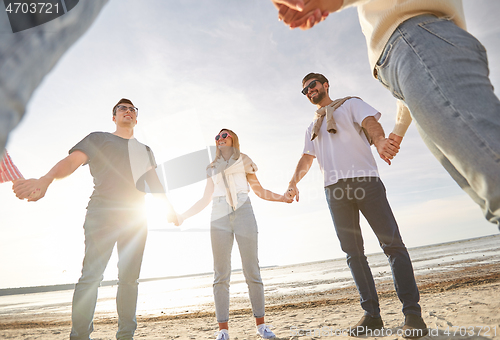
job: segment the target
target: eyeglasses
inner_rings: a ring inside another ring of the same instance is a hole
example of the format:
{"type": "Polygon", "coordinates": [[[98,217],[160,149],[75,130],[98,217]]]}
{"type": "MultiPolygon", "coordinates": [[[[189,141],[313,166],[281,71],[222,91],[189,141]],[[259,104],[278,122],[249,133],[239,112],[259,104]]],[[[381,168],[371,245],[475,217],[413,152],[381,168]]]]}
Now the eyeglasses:
{"type": "Polygon", "coordinates": [[[122,105],[118,105],[117,108],[118,110],[126,112],[128,110],[130,110],[131,113],[136,113],[138,116],[138,108],[136,107],[130,107],[122,105]]]}
{"type": "Polygon", "coordinates": [[[307,95],[308,91],[316,86],[317,80],[313,80],[313,81],[309,83],[309,85],[303,88],[301,92],[303,95],[307,95]]]}
{"type": "Polygon", "coordinates": [[[215,140],[218,141],[220,139],[225,139],[229,137],[233,137],[230,134],[225,132],[226,133],[222,133],[215,136],[215,140]]]}

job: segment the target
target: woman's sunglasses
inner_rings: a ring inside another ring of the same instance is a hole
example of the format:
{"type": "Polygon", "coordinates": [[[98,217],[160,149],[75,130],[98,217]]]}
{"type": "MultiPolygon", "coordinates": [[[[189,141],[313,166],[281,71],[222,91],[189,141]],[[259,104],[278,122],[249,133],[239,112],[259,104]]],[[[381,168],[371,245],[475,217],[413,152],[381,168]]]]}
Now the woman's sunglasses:
{"type": "Polygon", "coordinates": [[[219,134],[215,136],[215,140],[218,141],[220,139],[226,139],[228,137],[233,137],[228,133],[223,133],[219,134]]]}

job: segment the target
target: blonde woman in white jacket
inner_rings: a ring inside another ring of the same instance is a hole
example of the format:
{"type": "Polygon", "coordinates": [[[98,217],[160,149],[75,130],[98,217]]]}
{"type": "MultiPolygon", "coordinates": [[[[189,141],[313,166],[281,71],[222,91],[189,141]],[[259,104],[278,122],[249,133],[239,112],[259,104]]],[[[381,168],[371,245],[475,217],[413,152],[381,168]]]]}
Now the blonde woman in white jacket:
{"type": "Polygon", "coordinates": [[[229,285],[231,269],[231,254],[234,238],[237,241],[242,261],[243,271],[248,287],[251,304],[257,327],[257,334],[266,339],[276,337],[265,323],[264,292],[258,261],[258,237],[257,226],[248,194],[250,188],[263,200],[291,203],[293,200],[272,192],[263,188],[256,176],[257,167],[250,158],[239,151],[239,140],[236,134],[228,129],[222,129],[215,138],[217,147],[215,160],[207,168],[207,182],[203,197],[184,213],[179,216],[179,225],[184,220],[202,211],[212,200],[211,233],[211,239],[214,262],[214,296],[217,321],[219,325],[219,330],[216,334],[216,339],[228,340],[229,302],[229,285]]]}

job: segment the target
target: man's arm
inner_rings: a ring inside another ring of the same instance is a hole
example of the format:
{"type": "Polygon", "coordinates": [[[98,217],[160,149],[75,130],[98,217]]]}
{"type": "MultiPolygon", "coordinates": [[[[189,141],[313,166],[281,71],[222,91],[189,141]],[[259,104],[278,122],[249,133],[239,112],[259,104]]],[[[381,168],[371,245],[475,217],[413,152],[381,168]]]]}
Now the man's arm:
{"type": "Polygon", "coordinates": [[[248,173],[246,176],[251,188],[258,197],[265,200],[269,201],[273,201],[289,203],[293,203],[293,198],[289,198],[284,195],[277,194],[273,192],[263,188],[256,176],[255,173],[248,173]]]}
{"type": "Polygon", "coordinates": [[[60,161],[45,175],[38,179],[20,180],[13,184],[13,189],[17,197],[22,200],[28,197],[28,201],[36,201],[44,197],[48,187],[54,180],[64,178],[72,174],[78,167],[87,162],[88,157],[83,151],[76,150],[68,156],[60,161]]]}
{"type": "Polygon", "coordinates": [[[166,215],[168,223],[173,223],[177,225],[178,221],[177,215],[165,192],[165,189],[162,184],[159,178],[155,168],[152,167],[144,176],[144,179],[147,183],[150,191],[153,196],[154,197],[164,202],[166,206],[166,215]]]}
{"type": "Polygon", "coordinates": [[[299,192],[297,186],[298,182],[306,175],[310,168],[312,164],[315,157],[311,155],[307,154],[303,154],[298,163],[294,174],[290,182],[289,181],[289,186],[285,195],[286,196],[292,199],[295,197],[297,202],[299,201],[299,192]]]}
{"type": "Polygon", "coordinates": [[[173,223],[178,226],[178,216],[165,193],[152,193],[153,197],[162,201],[165,203],[166,207],[167,215],[166,213],[168,223],[173,223]]]}
{"type": "Polygon", "coordinates": [[[393,141],[389,139],[385,138],[385,134],[382,127],[378,122],[373,115],[365,118],[362,122],[362,127],[365,128],[372,140],[381,158],[390,165],[392,161],[389,161],[395,157],[399,150],[399,145],[393,141]]]}

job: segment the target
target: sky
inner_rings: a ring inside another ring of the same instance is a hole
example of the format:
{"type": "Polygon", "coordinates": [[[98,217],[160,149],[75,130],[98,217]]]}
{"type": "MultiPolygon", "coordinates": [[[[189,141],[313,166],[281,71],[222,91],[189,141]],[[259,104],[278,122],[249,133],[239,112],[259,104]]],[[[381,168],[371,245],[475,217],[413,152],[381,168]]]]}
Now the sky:
{"type": "MultiPolygon", "coordinates": [[[[312,120],[315,107],[300,93],[302,77],[310,72],[320,72],[330,79],[330,97],[358,96],[382,113],[380,122],[388,135],[394,126],[396,101],[371,75],[365,44],[354,7],[332,15],[326,20],[309,31],[291,30],[277,20],[277,12],[269,0],[241,1],[215,0],[211,1],[111,0],[89,30],[73,45],[43,81],[29,103],[25,117],[11,135],[7,147],[12,159],[26,178],[37,178],[45,174],[79,141],[92,131],[114,131],[111,109],[120,98],[130,98],[140,110],[135,137],[152,148],[158,164],[214,145],[214,137],[221,128],[229,128],[239,135],[241,148],[258,166],[257,176],[264,188],[280,193],[285,191],[303,149],[304,132],[312,120]]],[[[43,199],[35,203],[17,200],[8,184],[0,185],[2,208],[0,219],[0,288],[75,283],[80,275],[84,248],[83,225],[88,199],[92,192],[92,179],[86,165],[67,178],[54,182],[43,199]]],[[[412,124],[392,165],[387,165],[373,152],[404,241],[408,248],[494,234],[499,230],[484,219],[480,210],[449,176],[427,149],[412,124]]],[[[251,193],[252,203],[259,227],[259,259],[262,267],[343,258],[325,199],[321,174],[316,161],[307,176],[299,183],[300,201],[289,204],[263,201],[251,193]]],[[[149,236],[140,277],[146,278],[212,272],[209,230],[210,207],[178,227],[166,223],[165,207],[148,197],[149,236]]],[[[500,84],[500,27],[497,23],[500,1],[464,0],[468,30],[480,40],[488,51],[492,84],[498,89],[500,84]]],[[[169,191],[168,195],[176,211],[183,212],[203,195],[205,180],[169,191]]],[[[362,227],[367,253],[380,252],[379,244],[363,218],[362,227]]],[[[116,253],[105,272],[105,280],[116,279],[116,253]]],[[[233,269],[241,267],[236,245],[233,250],[233,269]]]]}

